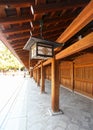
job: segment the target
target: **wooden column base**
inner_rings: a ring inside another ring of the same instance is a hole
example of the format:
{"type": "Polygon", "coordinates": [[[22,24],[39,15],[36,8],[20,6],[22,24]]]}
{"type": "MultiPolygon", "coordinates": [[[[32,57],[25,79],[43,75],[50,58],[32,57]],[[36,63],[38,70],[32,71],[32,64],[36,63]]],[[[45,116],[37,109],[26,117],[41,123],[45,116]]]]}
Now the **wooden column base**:
{"type": "Polygon", "coordinates": [[[48,111],[50,115],[51,116],[55,116],[59,115],[64,114],[64,113],[60,108],[58,112],[54,112],[52,109],[48,109],[48,111]]]}

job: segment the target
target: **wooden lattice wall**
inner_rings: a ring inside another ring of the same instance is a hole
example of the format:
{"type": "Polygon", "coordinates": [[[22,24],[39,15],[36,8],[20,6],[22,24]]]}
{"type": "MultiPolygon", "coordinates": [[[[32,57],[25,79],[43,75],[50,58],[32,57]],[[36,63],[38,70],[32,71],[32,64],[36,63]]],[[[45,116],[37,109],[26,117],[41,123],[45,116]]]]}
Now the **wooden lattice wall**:
{"type": "MultiPolygon", "coordinates": [[[[83,94],[93,98],[93,55],[92,53],[90,54],[85,54],[81,56],[80,56],[73,61],[60,61],[58,68],[60,73],[59,72],[60,84],[61,84],[65,87],[83,94]]],[[[45,67],[45,73],[46,77],[45,78],[49,80],[51,80],[51,65],[49,65],[45,67]]]]}
{"type": "Polygon", "coordinates": [[[72,73],[72,62],[66,62],[68,61],[65,62],[61,62],[59,67],[60,77],[60,83],[66,87],[72,89],[72,79],[71,81],[72,73]]]}
{"type": "Polygon", "coordinates": [[[51,65],[49,65],[45,67],[45,78],[49,80],[51,80],[51,65]]]}
{"type": "Polygon", "coordinates": [[[86,95],[91,97],[92,95],[93,97],[93,54],[87,54],[85,55],[84,55],[78,58],[74,61],[75,65],[74,63],[74,89],[79,92],[86,95]]]}

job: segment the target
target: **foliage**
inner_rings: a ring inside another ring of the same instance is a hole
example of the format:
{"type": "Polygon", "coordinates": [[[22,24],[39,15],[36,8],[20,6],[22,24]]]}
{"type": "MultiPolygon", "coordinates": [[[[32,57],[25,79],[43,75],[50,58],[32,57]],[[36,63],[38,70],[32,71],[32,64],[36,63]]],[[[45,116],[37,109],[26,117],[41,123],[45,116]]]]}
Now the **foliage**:
{"type": "Polygon", "coordinates": [[[18,61],[16,57],[14,57],[12,53],[7,49],[9,48],[5,48],[7,47],[0,41],[0,70],[4,70],[15,69],[22,68],[23,67],[22,64],[18,61]]]}

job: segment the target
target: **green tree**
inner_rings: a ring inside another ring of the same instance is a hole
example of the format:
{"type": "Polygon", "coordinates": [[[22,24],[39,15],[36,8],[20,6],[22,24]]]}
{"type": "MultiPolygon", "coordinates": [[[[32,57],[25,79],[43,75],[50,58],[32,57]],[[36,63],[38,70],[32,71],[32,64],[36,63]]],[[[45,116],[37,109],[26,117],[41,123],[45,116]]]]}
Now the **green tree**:
{"type": "Polygon", "coordinates": [[[6,70],[4,71],[11,69],[16,69],[24,67],[23,66],[17,59],[9,50],[0,40],[0,70],[6,70]]]}

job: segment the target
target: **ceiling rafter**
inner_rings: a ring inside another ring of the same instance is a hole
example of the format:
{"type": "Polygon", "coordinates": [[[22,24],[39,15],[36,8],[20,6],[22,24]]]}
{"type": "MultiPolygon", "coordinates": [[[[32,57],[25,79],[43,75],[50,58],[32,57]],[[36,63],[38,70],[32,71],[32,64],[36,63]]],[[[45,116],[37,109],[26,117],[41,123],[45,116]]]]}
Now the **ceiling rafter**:
{"type": "MultiPolygon", "coordinates": [[[[47,3],[46,2],[46,0],[41,1],[43,0],[35,0],[35,4],[36,6],[39,5],[47,3]]],[[[39,14],[40,15],[36,14],[34,16],[34,20],[42,19],[43,13],[39,14]]]]}
{"type": "Polygon", "coordinates": [[[11,45],[13,48],[18,47],[24,47],[25,43],[24,44],[22,43],[19,44],[11,45]]]}
{"type": "Polygon", "coordinates": [[[20,0],[18,1],[14,0],[16,1],[10,0],[6,1],[8,0],[2,0],[1,2],[0,0],[0,5],[4,6],[13,7],[27,7],[33,5],[34,5],[34,0],[20,0]]]}
{"type": "Polygon", "coordinates": [[[6,17],[5,8],[5,7],[0,5],[1,10],[0,11],[0,18],[6,17]]]}
{"type": "Polygon", "coordinates": [[[53,35],[47,35],[46,34],[45,39],[51,39],[51,41],[53,37],[54,38],[60,36],[61,32],[58,34],[54,33],[53,35]]]}
{"type": "MultiPolygon", "coordinates": [[[[6,17],[5,7],[0,5],[0,19],[6,17]]],[[[7,25],[4,26],[7,28],[7,25]]],[[[2,28],[4,28],[3,25],[2,28]]]]}
{"type": "Polygon", "coordinates": [[[12,47],[13,45],[17,45],[18,43],[18,45],[23,43],[23,44],[27,42],[28,40],[28,38],[22,38],[24,39],[19,39],[12,42],[11,43],[12,47]]]}
{"type": "Polygon", "coordinates": [[[18,47],[22,47],[23,46],[24,48],[25,43],[20,43],[12,45],[11,45],[13,48],[18,47]]]}
{"type": "Polygon", "coordinates": [[[6,39],[12,41],[20,39],[29,38],[30,36],[30,34],[18,34],[20,35],[15,36],[17,35],[10,36],[6,39]]]}
{"type": "MultiPolygon", "coordinates": [[[[43,38],[44,38],[48,37],[47,38],[51,37],[56,34],[56,35],[61,34],[64,30],[64,28],[58,28],[56,29],[48,31],[50,30],[47,31],[49,32],[43,32],[42,36],[43,34],[43,38]]],[[[32,35],[35,36],[40,35],[40,33],[39,33],[35,34],[32,35]]]]}
{"type": "Polygon", "coordinates": [[[81,3],[83,2],[79,3],[81,2],[75,3],[69,3],[67,6],[67,3],[65,4],[61,2],[59,3],[45,4],[41,5],[43,4],[39,5],[34,6],[36,5],[31,6],[32,8],[31,7],[32,11],[31,9],[33,15],[34,14],[38,14],[52,12],[62,10],[67,9],[65,10],[69,9],[73,9],[74,7],[78,8],[79,7],[85,7],[86,3],[87,2],[81,3]]]}
{"type": "Polygon", "coordinates": [[[26,51],[22,49],[21,48],[21,52],[20,50],[16,50],[16,52],[23,53],[21,54],[26,53],[26,51]]]}
{"type": "Polygon", "coordinates": [[[22,48],[14,48],[15,51],[22,51],[22,48]]]}
{"type": "Polygon", "coordinates": [[[25,57],[24,56],[19,54],[20,58],[26,59],[25,58],[26,56],[28,59],[28,53],[25,53],[25,57]]]}
{"type": "Polygon", "coordinates": [[[21,43],[23,44],[20,44],[12,45],[13,48],[20,47],[24,47],[25,44],[21,43]]]}
{"type": "MultiPolygon", "coordinates": [[[[76,16],[70,16],[72,17],[68,16],[70,17],[55,17],[47,20],[43,20],[43,26],[46,26],[50,24],[54,24],[62,22],[65,22],[69,20],[73,20],[76,16]]],[[[36,28],[36,27],[39,28],[40,26],[40,22],[38,21],[33,21],[32,24],[33,22],[33,27],[36,28]]]]}
{"type": "MultiPolygon", "coordinates": [[[[28,55],[29,57],[29,51],[19,51],[18,54],[19,55],[22,57],[25,57],[24,54],[27,56],[28,55]]],[[[28,60],[28,59],[27,58],[27,60],[28,60]]]]}
{"type": "Polygon", "coordinates": [[[0,20],[0,24],[4,25],[9,24],[16,24],[19,23],[17,24],[24,22],[22,23],[27,22],[31,22],[33,20],[33,16],[19,16],[21,17],[17,16],[15,17],[8,17],[1,19],[0,20]]]}
{"type": "MultiPolygon", "coordinates": [[[[52,26],[48,28],[50,29],[46,28],[48,29],[43,29],[42,31],[42,35],[48,35],[48,33],[51,33],[51,35],[56,31],[60,31],[64,30],[67,26],[67,24],[59,24],[59,26],[52,26]]],[[[36,30],[32,31],[33,36],[41,34],[40,33],[40,29],[34,29],[36,30]]],[[[68,23],[68,25],[69,25],[69,24],[68,23]]]]}
{"type": "Polygon", "coordinates": [[[31,30],[31,27],[29,26],[25,26],[21,27],[11,28],[3,30],[2,29],[3,34],[7,34],[10,35],[24,32],[27,32],[31,30]]]}

